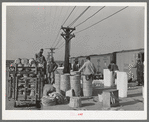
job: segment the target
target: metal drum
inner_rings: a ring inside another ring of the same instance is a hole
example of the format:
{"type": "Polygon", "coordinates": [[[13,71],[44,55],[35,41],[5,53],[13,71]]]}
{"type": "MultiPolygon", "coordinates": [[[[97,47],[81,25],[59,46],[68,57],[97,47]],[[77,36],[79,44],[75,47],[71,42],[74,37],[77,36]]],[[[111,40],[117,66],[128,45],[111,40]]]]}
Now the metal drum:
{"type": "Polygon", "coordinates": [[[60,88],[62,94],[65,95],[66,91],[70,90],[70,74],[63,74],[65,75],[61,75],[60,88]]]}
{"type": "Polygon", "coordinates": [[[73,89],[75,93],[75,96],[80,96],[81,92],[81,86],[80,82],[81,76],[79,75],[73,75],[75,76],[70,76],[70,79],[71,89],[73,89]]]}
{"type": "Polygon", "coordinates": [[[87,81],[84,75],[83,77],[83,95],[88,97],[92,96],[92,78],[87,81]]]}

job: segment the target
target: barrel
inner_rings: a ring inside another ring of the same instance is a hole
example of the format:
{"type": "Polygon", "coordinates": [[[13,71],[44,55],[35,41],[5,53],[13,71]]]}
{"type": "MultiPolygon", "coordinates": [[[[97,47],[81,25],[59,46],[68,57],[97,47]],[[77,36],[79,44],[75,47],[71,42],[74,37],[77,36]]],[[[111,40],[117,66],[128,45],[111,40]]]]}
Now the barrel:
{"type": "Polygon", "coordinates": [[[65,95],[65,92],[69,90],[70,90],[70,74],[64,74],[62,75],[61,75],[60,88],[62,94],[65,95]]]}
{"type": "MultiPolygon", "coordinates": [[[[30,77],[35,77],[35,74],[29,74],[30,77]]],[[[35,70],[37,69],[33,68],[31,70],[31,72],[35,72],[35,70]]],[[[31,67],[37,67],[36,66],[36,64],[32,64],[31,67]]]]}
{"type": "Polygon", "coordinates": [[[75,93],[75,96],[80,96],[81,90],[81,86],[80,82],[81,76],[79,75],[73,75],[75,76],[70,76],[70,83],[71,89],[73,89],[75,93]]]}
{"type": "Polygon", "coordinates": [[[15,64],[20,64],[21,63],[21,59],[19,58],[18,57],[15,61],[15,64]]]}
{"type": "Polygon", "coordinates": [[[71,71],[70,74],[73,75],[80,75],[80,72],[76,71],[71,71]]]}
{"type": "Polygon", "coordinates": [[[30,61],[26,58],[22,58],[21,61],[22,64],[28,64],[29,62],[30,61]]]}
{"type": "Polygon", "coordinates": [[[55,74],[55,82],[54,87],[56,88],[56,92],[60,93],[60,74],[55,74]]]}
{"type": "MultiPolygon", "coordinates": [[[[22,67],[24,66],[20,63],[19,62],[18,67],[22,67]]],[[[22,68],[18,68],[18,71],[22,71],[24,69],[22,68]]]]}
{"type": "Polygon", "coordinates": [[[84,75],[83,77],[83,95],[88,97],[92,96],[92,78],[87,81],[84,75]]]}
{"type": "MultiPolygon", "coordinates": [[[[28,67],[29,67],[29,64],[24,64],[24,67],[28,67]]],[[[30,71],[30,69],[26,69],[24,68],[24,72],[25,70],[26,72],[30,71]]],[[[28,74],[23,74],[24,77],[28,77],[28,74]]]]}
{"type": "MultiPolygon", "coordinates": [[[[20,63],[19,62],[18,67],[22,67],[24,66],[20,63]]],[[[18,68],[18,71],[22,71],[24,69],[22,68],[18,68]]],[[[22,74],[17,74],[17,76],[22,77],[22,74]]]]}
{"type": "Polygon", "coordinates": [[[29,64],[31,65],[35,63],[35,62],[34,58],[30,58],[32,59],[29,59],[29,64]]]}

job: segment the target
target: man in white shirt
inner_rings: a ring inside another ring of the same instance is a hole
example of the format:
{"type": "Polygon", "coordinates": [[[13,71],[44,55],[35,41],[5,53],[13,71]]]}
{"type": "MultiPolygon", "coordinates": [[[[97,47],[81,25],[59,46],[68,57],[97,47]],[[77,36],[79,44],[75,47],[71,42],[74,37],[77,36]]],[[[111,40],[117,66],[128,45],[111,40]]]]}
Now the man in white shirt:
{"type": "Polygon", "coordinates": [[[96,69],[93,63],[91,63],[89,55],[87,58],[86,56],[86,60],[87,60],[79,70],[80,73],[83,69],[83,73],[86,77],[86,80],[88,80],[92,79],[93,81],[93,76],[96,72],[96,69]]]}

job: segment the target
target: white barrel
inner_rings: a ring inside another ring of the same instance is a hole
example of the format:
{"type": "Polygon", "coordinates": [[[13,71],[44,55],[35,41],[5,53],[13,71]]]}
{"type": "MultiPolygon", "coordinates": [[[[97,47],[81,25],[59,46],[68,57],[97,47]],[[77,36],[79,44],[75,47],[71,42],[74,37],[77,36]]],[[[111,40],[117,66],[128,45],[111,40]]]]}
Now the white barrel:
{"type": "Polygon", "coordinates": [[[71,89],[73,89],[75,93],[75,96],[80,96],[81,92],[81,86],[80,82],[81,76],[79,75],[73,75],[75,76],[70,76],[70,83],[71,89]]]}
{"type": "Polygon", "coordinates": [[[87,81],[84,75],[83,78],[83,95],[88,97],[92,96],[92,78],[91,78],[88,80],[87,81]]]}
{"type": "Polygon", "coordinates": [[[24,64],[28,64],[29,62],[30,61],[26,58],[22,58],[24,59],[21,59],[21,63],[24,64]]]}
{"type": "Polygon", "coordinates": [[[18,57],[15,61],[15,64],[20,64],[21,63],[21,59],[19,58],[18,57]]]}
{"type": "Polygon", "coordinates": [[[122,98],[127,97],[128,85],[128,78],[126,77],[128,77],[126,72],[117,72],[117,90],[119,90],[119,97],[122,98]]]}
{"type": "Polygon", "coordinates": [[[65,94],[65,92],[69,90],[70,90],[70,74],[63,74],[65,75],[61,75],[60,88],[61,91],[64,96],[65,94]]]}
{"type": "Polygon", "coordinates": [[[108,69],[104,69],[104,86],[111,87],[113,85],[113,81],[112,72],[108,69]]]}

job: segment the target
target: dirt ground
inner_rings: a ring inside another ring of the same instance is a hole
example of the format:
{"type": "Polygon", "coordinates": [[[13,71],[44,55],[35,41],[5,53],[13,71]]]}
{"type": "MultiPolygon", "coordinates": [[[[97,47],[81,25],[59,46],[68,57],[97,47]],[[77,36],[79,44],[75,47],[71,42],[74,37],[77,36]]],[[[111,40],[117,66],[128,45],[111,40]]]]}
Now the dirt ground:
{"type": "MultiPolygon", "coordinates": [[[[69,105],[67,104],[57,105],[45,107],[46,106],[41,106],[41,108],[36,108],[35,106],[31,107],[16,107],[18,108],[13,107],[13,100],[8,100],[6,96],[6,110],[97,110],[101,111],[104,110],[102,106],[102,102],[99,102],[98,97],[98,92],[100,92],[107,89],[111,89],[109,88],[99,88],[98,90],[94,90],[93,95],[93,97],[89,99],[82,99],[81,104],[82,102],[82,107],[76,109],[74,108],[69,107],[69,105]]],[[[136,86],[128,89],[128,96],[125,98],[118,98],[120,99],[119,104],[118,106],[107,109],[105,110],[127,111],[143,111],[144,109],[144,100],[142,96],[142,86],[136,86]]]]}

